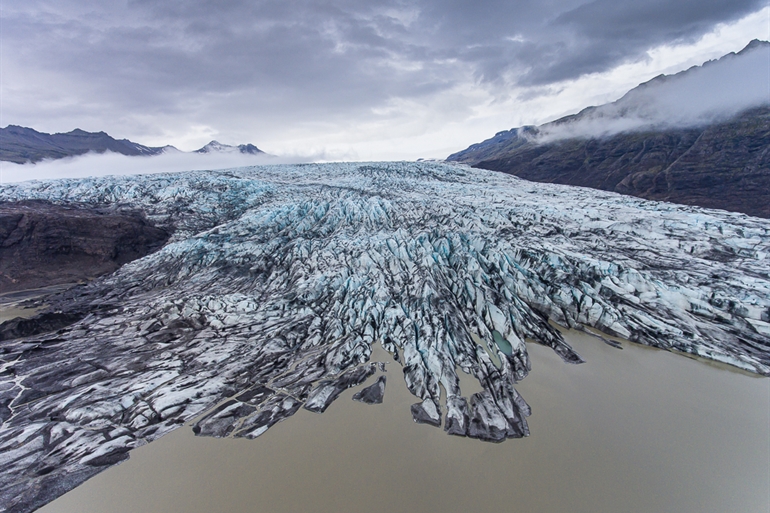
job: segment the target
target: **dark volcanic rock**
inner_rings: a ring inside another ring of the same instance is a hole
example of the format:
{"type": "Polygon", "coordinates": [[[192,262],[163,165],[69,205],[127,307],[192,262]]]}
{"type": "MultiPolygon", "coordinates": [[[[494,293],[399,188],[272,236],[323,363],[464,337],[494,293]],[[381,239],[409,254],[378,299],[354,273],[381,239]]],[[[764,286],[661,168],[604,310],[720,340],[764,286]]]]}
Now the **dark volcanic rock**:
{"type": "Polygon", "coordinates": [[[0,128],[0,160],[15,162],[22,164],[26,162],[37,162],[44,159],[55,159],[85,154],[89,152],[103,153],[109,151],[129,156],[150,155],[155,155],[163,152],[164,148],[160,147],[148,147],[130,141],[126,139],[116,140],[104,132],[92,133],[77,129],[67,133],[58,133],[54,134],[42,133],[30,128],[10,125],[5,128],[0,128]]]}
{"type": "Polygon", "coordinates": [[[43,201],[0,202],[0,291],[5,292],[34,288],[56,284],[76,282],[111,272],[128,262],[146,255],[162,246],[169,238],[169,231],[154,226],[138,212],[69,205],[59,205],[43,201]]]}

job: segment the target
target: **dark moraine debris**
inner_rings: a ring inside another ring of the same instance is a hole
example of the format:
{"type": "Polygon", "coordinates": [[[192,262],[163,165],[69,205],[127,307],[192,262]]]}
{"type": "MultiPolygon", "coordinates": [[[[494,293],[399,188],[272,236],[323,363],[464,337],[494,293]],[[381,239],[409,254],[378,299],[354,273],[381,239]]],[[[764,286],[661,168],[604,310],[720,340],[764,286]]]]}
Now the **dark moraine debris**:
{"type": "Polygon", "coordinates": [[[420,403],[416,403],[411,406],[411,411],[413,419],[416,423],[428,424],[439,428],[441,424],[441,410],[440,408],[433,399],[427,398],[420,403]]]}
{"type": "Polygon", "coordinates": [[[0,323],[0,341],[30,336],[57,330],[81,320],[86,316],[85,312],[44,312],[30,318],[23,318],[19,317],[0,323]]]}
{"type": "Polygon", "coordinates": [[[507,389],[501,387],[496,390],[479,392],[472,395],[470,399],[470,408],[471,412],[468,436],[490,442],[500,442],[508,438],[521,438],[529,435],[529,429],[524,417],[530,416],[530,408],[512,387],[507,389]]]}
{"type": "Polygon", "coordinates": [[[333,401],[337,399],[342,392],[348,388],[359,385],[376,372],[377,366],[372,363],[367,365],[354,368],[342,374],[339,378],[332,380],[323,380],[319,384],[310,394],[304,406],[306,410],[316,413],[323,413],[333,401]]]}
{"type": "Polygon", "coordinates": [[[0,202],[0,290],[7,292],[81,281],[112,272],[124,264],[158,250],[169,238],[169,231],[151,224],[140,211],[72,204],[56,204],[40,199],[14,202],[0,202]]]}
{"type": "Polygon", "coordinates": [[[256,407],[234,400],[230,400],[216,408],[193,426],[193,431],[196,435],[200,435],[218,437],[226,437],[232,432],[238,420],[251,414],[256,411],[256,407]]]}
{"type": "MultiPolygon", "coordinates": [[[[255,413],[262,404],[268,402],[275,392],[267,387],[259,385],[238,395],[233,399],[227,400],[195,423],[192,429],[195,434],[203,436],[226,437],[232,434],[242,419],[255,413]]],[[[264,415],[265,407],[260,414],[262,423],[257,427],[262,427],[273,421],[278,422],[280,420],[270,414],[264,415]]]]}
{"type": "Polygon", "coordinates": [[[505,419],[498,411],[493,408],[488,408],[491,401],[487,394],[480,394],[479,393],[471,395],[471,407],[473,411],[473,415],[470,422],[468,435],[472,437],[487,441],[499,442],[507,439],[507,423],[505,419]]]}
{"type": "Polygon", "coordinates": [[[302,405],[300,401],[293,397],[283,393],[279,393],[270,397],[263,405],[256,415],[246,418],[241,425],[239,430],[235,433],[234,437],[253,439],[260,435],[276,424],[290,417],[296,413],[302,405]]]}
{"type": "Polygon", "coordinates": [[[264,402],[268,397],[274,393],[274,391],[264,386],[257,386],[242,393],[237,396],[236,399],[241,402],[253,405],[258,405],[264,402]]]}
{"type": "Polygon", "coordinates": [[[368,404],[379,404],[383,402],[386,383],[386,376],[380,376],[376,382],[353,395],[352,400],[359,401],[368,404]]]}

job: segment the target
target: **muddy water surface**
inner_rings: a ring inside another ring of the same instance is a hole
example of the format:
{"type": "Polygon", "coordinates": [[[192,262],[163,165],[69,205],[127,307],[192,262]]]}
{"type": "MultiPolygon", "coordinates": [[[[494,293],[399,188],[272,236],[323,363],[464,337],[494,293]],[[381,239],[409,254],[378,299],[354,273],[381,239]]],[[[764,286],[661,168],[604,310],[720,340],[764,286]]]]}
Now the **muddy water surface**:
{"type": "Polygon", "coordinates": [[[7,292],[0,289],[0,323],[19,317],[24,318],[29,318],[35,316],[43,307],[42,305],[37,307],[31,307],[26,303],[28,300],[63,291],[78,284],[62,284],[53,286],[26,290],[7,292]]]}
{"type": "MultiPolygon", "coordinates": [[[[582,333],[568,333],[568,339],[588,363],[567,366],[548,348],[529,343],[534,370],[517,388],[532,407],[531,437],[494,444],[448,436],[441,430],[412,422],[408,406],[417,400],[406,391],[398,364],[390,363],[384,404],[371,406],[349,400],[356,389],[344,393],[323,415],[302,411],[255,440],[196,438],[187,426],[132,452],[130,460],[97,476],[42,509],[42,513],[303,512],[584,512],[588,513],[679,512],[770,512],[770,380],[712,366],[674,354],[626,343],[620,351],[582,333]]],[[[374,356],[390,361],[381,350],[374,356]]]]}

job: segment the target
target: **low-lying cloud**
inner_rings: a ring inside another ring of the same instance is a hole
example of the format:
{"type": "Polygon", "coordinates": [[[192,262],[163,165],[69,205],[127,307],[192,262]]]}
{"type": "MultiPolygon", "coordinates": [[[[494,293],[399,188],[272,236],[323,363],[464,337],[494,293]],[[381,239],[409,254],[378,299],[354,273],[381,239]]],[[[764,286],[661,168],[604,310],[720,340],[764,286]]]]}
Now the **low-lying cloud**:
{"type": "Polygon", "coordinates": [[[658,77],[632,90],[616,102],[583,111],[570,121],[543,125],[537,140],[543,142],[578,137],[602,137],[624,132],[654,128],[658,129],[700,126],[727,119],[745,110],[770,103],[770,43],[761,43],[739,54],[732,54],[672,76],[658,77]]]}
{"type": "Polygon", "coordinates": [[[310,159],[297,157],[277,157],[266,155],[255,155],[236,153],[211,153],[207,154],[176,152],[147,157],[125,155],[109,152],[99,154],[93,153],[56,160],[46,160],[33,164],[18,164],[7,162],[0,162],[0,184],[34,180],[41,180],[67,178],[79,178],[96,176],[149,174],[198,170],[216,170],[266,164],[296,163],[308,161],[310,159]]]}

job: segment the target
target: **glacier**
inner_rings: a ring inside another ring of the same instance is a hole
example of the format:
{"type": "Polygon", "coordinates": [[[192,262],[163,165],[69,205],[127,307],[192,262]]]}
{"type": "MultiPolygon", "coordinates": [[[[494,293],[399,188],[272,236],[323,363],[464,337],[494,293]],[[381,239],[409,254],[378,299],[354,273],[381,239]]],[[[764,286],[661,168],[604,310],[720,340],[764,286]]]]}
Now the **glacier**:
{"type": "Polygon", "coordinates": [[[583,329],[613,345],[613,337],[718,361],[764,376],[770,376],[770,221],[738,214],[643,200],[584,188],[527,182],[511,176],[444,162],[384,162],[260,166],[216,171],[27,182],[0,186],[0,202],[36,199],[117,209],[140,209],[155,223],[174,232],[161,250],[125,265],[113,274],[44,298],[47,311],[64,313],[79,321],[54,332],[1,341],[0,364],[0,503],[10,511],[31,511],[100,471],[128,457],[127,452],[191,421],[197,435],[255,438],[303,408],[320,414],[346,389],[372,383],[355,395],[358,400],[381,403],[387,370],[399,366],[416,401],[411,410],[415,421],[441,427],[449,434],[496,442],[528,435],[529,405],[513,386],[531,371],[527,343],[550,346],[568,365],[584,361],[563,338],[561,329],[583,329]],[[459,384],[463,374],[478,381],[481,391],[465,396],[459,384]],[[375,343],[391,355],[393,362],[372,361],[375,343]]]}

